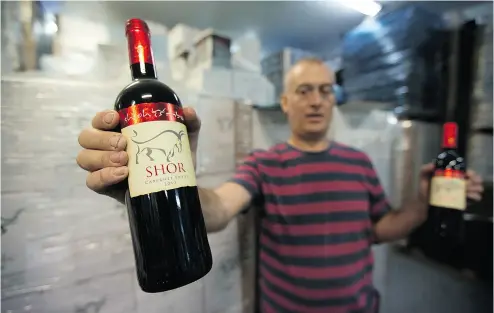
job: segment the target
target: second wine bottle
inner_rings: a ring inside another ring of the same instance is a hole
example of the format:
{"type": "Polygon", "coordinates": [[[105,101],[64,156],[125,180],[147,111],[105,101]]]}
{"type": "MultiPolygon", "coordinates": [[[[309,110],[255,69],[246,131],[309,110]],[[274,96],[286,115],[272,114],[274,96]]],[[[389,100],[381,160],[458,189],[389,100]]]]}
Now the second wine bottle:
{"type": "Polygon", "coordinates": [[[435,159],[435,168],[431,182],[429,203],[431,212],[433,237],[431,240],[435,241],[437,257],[443,261],[448,261],[460,266],[462,261],[462,246],[464,239],[464,225],[463,214],[466,208],[466,160],[457,152],[457,137],[458,127],[456,123],[452,122],[444,123],[443,129],[442,150],[435,159]]]}

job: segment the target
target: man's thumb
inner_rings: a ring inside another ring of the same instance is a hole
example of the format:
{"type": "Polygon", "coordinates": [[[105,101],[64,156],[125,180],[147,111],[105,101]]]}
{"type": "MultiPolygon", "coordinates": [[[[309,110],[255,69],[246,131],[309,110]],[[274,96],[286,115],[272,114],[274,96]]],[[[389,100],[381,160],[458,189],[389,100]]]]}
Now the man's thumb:
{"type": "Polygon", "coordinates": [[[201,126],[201,122],[199,117],[197,116],[196,112],[193,108],[189,107],[185,107],[183,111],[184,112],[185,122],[189,136],[199,132],[201,126]]]}

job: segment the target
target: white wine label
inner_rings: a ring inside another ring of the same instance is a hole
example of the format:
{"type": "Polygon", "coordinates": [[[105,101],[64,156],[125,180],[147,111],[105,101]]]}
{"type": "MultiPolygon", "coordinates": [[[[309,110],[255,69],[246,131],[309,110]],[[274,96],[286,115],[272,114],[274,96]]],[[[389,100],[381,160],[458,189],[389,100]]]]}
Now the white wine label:
{"type": "Polygon", "coordinates": [[[135,105],[120,111],[122,134],[127,140],[127,146],[129,174],[128,180],[130,196],[134,197],[165,190],[197,185],[186,126],[180,121],[184,120],[181,108],[174,105],[163,103],[147,103],[135,105]]]}
{"type": "Polygon", "coordinates": [[[466,210],[466,182],[463,173],[450,171],[436,171],[436,172],[431,181],[430,196],[430,205],[440,207],[459,210],[466,210]]]}

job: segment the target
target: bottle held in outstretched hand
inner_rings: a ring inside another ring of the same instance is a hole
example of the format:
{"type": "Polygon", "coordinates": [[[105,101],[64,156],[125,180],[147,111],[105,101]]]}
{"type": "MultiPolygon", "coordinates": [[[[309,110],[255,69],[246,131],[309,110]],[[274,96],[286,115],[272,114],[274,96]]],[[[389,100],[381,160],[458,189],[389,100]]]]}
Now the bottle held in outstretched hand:
{"type": "Polygon", "coordinates": [[[179,98],[173,90],[158,80],[151,47],[149,27],[142,19],[129,19],[126,24],[126,30],[132,82],[121,91],[115,102],[115,109],[120,115],[120,130],[127,141],[128,164],[129,172],[126,198],[138,279],[141,289],[146,292],[161,292],[181,287],[197,280],[206,275],[212,269],[212,256],[208,240],[198,192],[194,168],[182,106],[179,98]]]}
{"type": "Polygon", "coordinates": [[[435,160],[435,169],[432,177],[429,202],[434,218],[434,231],[436,236],[443,240],[455,245],[460,243],[464,238],[464,226],[463,213],[467,206],[466,183],[466,160],[457,152],[457,137],[458,127],[456,123],[452,122],[444,123],[443,130],[442,150],[435,160]]]}

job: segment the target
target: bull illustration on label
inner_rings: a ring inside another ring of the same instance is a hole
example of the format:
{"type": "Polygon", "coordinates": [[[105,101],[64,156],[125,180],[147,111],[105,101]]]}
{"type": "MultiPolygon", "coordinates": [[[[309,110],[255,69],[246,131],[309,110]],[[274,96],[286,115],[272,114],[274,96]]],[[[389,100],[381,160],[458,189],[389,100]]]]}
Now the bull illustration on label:
{"type": "Polygon", "coordinates": [[[135,155],[136,159],[136,164],[139,164],[139,155],[144,154],[148,157],[150,161],[154,161],[154,158],[152,156],[153,152],[157,151],[162,153],[166,158],[166,162],[171,162],[171,160],[175,155],[177,153],[181,153],[183,149],[182,142],[182,138],[186,133],[183,131],[176,132],[172,130],[166,130],[147,140],[143,141],[139,141],[135,139],[139,134],[133,129],[134,136],[130,139],[137,145],[137,151],[135,155]],[[163,141],[162,136],[168,133],[173,135],[172,138],[176,140],[171,149],[157,148],[162,145],[163,141]]]}

